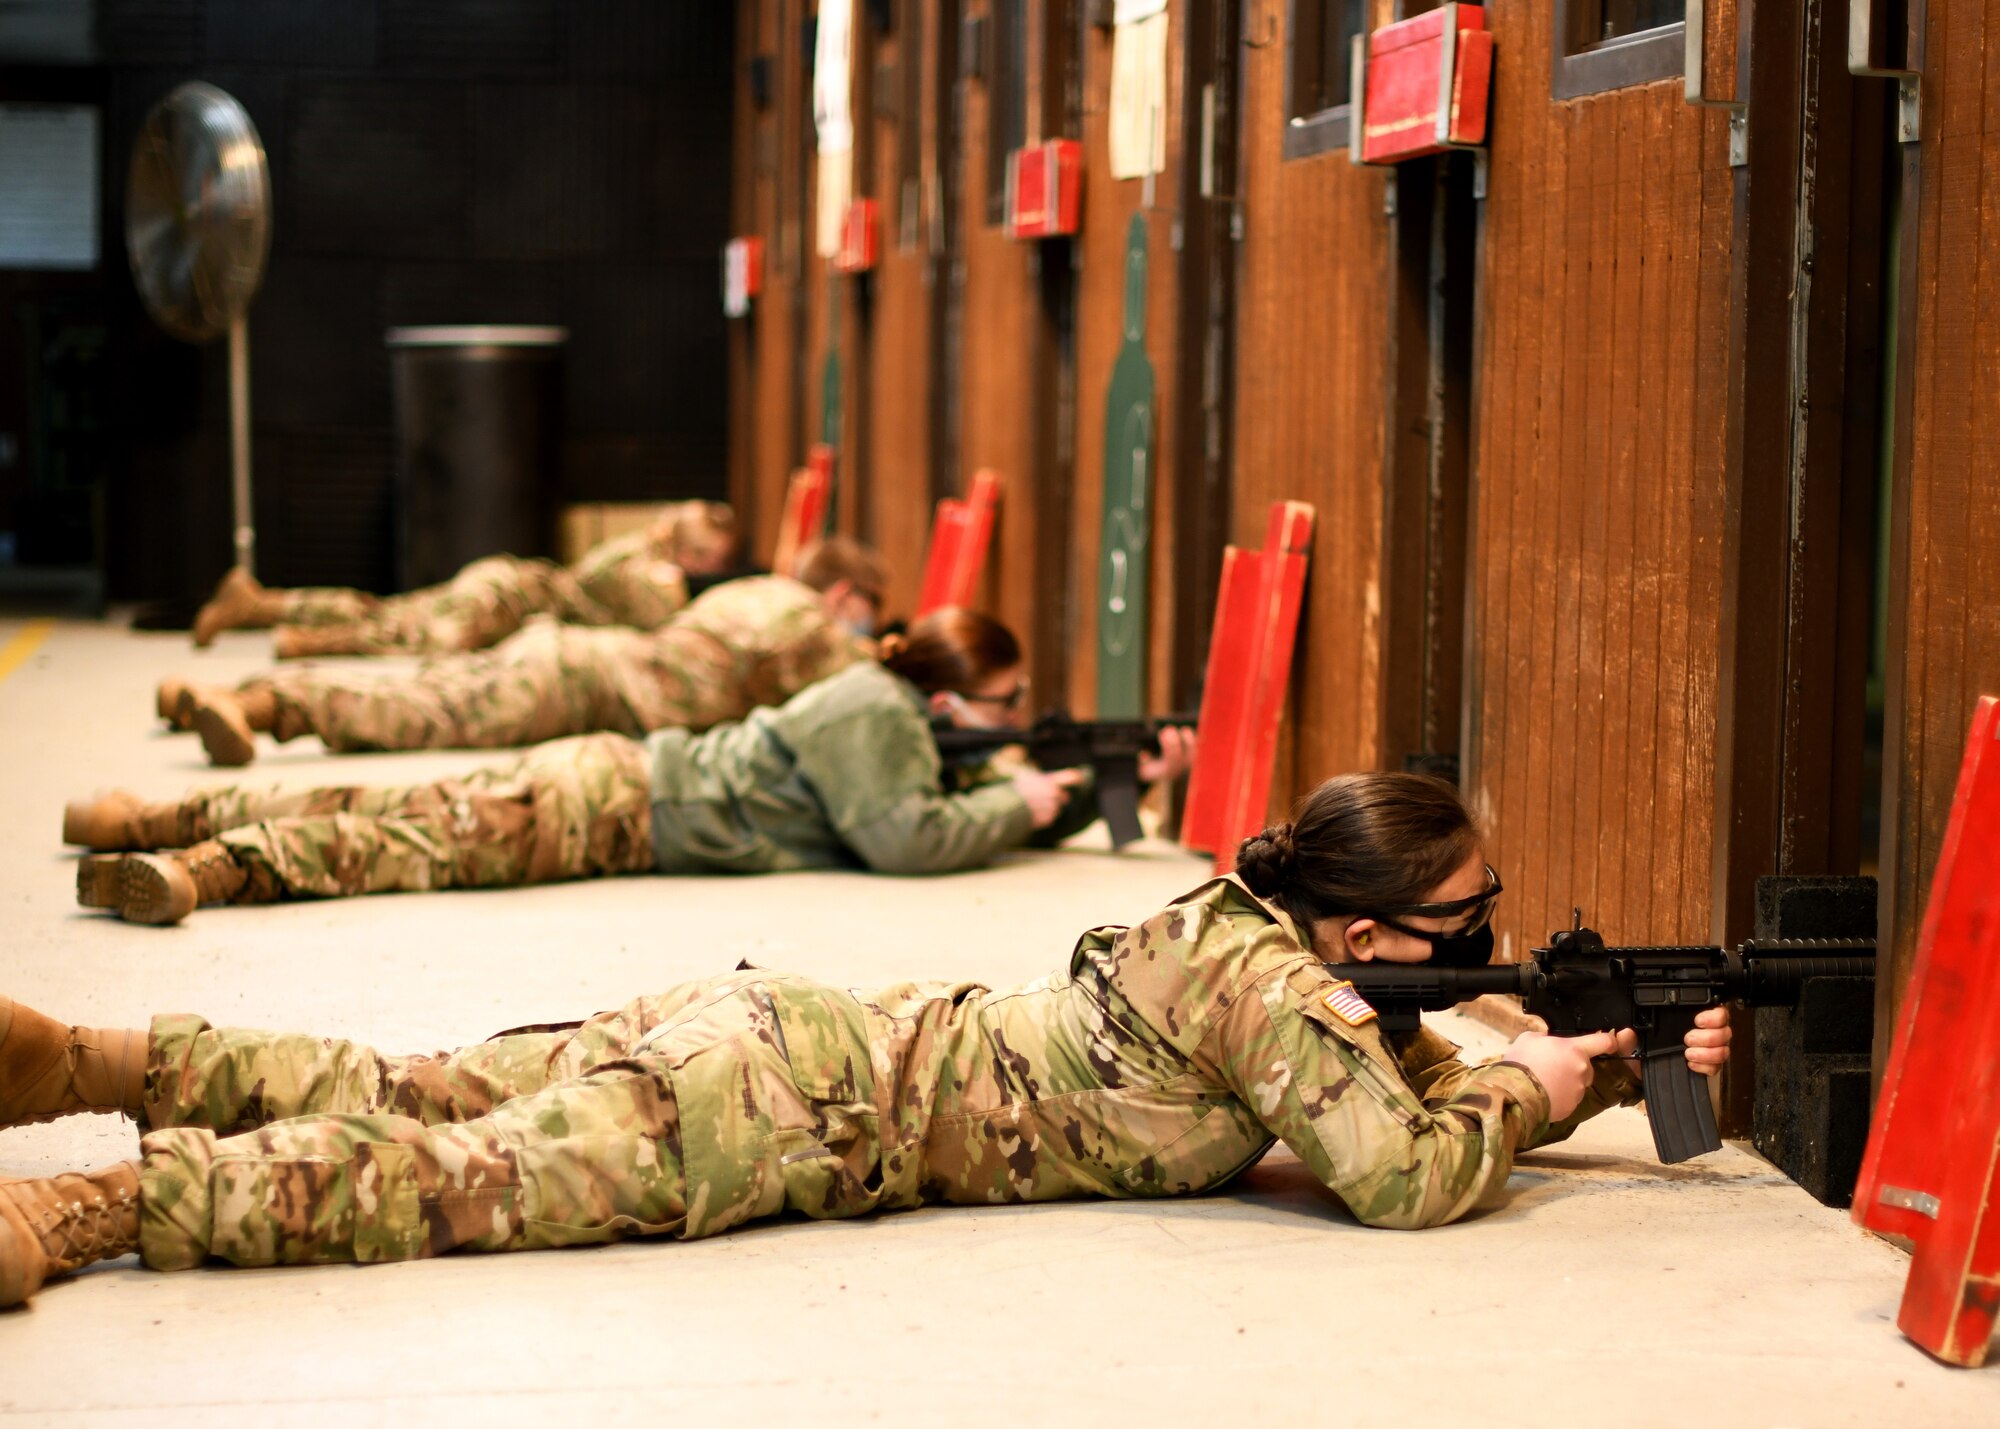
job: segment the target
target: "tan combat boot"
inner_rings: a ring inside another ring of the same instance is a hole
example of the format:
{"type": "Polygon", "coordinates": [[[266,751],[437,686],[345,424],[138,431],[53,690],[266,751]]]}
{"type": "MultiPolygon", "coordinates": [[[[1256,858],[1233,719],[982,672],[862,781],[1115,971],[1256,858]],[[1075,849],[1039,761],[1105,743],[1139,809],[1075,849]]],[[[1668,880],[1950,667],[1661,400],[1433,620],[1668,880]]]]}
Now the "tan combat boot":
{"type": "Polygon", "coordinates": [[[266,686],[239,691],[208,687],[191,687],[182,704],[213,765],[236,768],[253,762],[255,755],[254,732],[272,730],[276,712],[275,693],[266,686]]]}
{"type": "Polygon", "coordinates": [[[27,1125],[85,1112],[141,1114],[148,1040],[146,1031],[69,1026],[8,998],[0,997],[0,1128],[27,1125]]]}
{"type": "Polygon", "coordinates": [[[140,1205],[139,1165],[128,1160],[89,1174],[68,1173],[49,1178],[17,1180],[0,1184],[0,1309],[25,1303],[51,1277],[72,1272],[91,1263],[135,1252],[139,1247],[140,1205]]]}
{"type": "Polygon", "coordinates": [[[182,710],[190,688],[188,681],[170,677],[159,682],[156,692],[156,710],[160,719],[176,730],[187,730],[191,728],[182,710]]]}
{"type": "Polygon", "coordinates": [[[63,841],[100,851],[181,848],[200,841],[207,833],[198,810],[180,803],[150,803],[124,791],[113,791],[92,800],[71,802],[64,807],[63,841]]]}
{"type": "Polygon", "coordinates": [[[78,869],[78,905],[113,910],[124,920],[166,926],[181,921],[198,906],[241,900],[248,884],[248,872],[225,845],[211,840],[185,850],[156,853],[90,855],[80,861],[78,869]]]}
{"type": "Polygon", "coordinates": [[[211,599],[200,609],[193,624],[193,642],[197,648],[207,648],[221,631],[239,628],[265,628],[275,623],[280,613],[281,596],[262,587],[249,573],[240,567],[234,567],[225,575],[211,599]]]}
{"type": "Polygon", "coordinates": [[[319,656],[360,654],[369,653],[369,647],[361,638],[356,627],[348,623],[321,626],[278,625],[273,633],[273,647],[275,656],[280,659],[295,659],[319,656]]]}

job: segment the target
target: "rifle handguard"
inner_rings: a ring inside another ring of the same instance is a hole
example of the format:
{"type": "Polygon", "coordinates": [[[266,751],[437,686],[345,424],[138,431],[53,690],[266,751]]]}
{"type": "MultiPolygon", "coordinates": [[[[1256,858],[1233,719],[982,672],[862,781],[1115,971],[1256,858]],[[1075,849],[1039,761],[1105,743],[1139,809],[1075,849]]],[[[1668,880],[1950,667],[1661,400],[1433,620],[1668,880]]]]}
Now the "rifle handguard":
{"type": "Polygon", "coordinates": [[[1534,951],[1534,961],[1469,969],[1434,968],[1424,964],[1327,964],[1330,974],[1349,981],[1378,1013],[1384,1032],[1415,1030],[1424,1011],[1441,1010],[1485,992],[1522,995],[1526,1010],[1542,1017],[1553,1035],[1576,1036],[1631,1026],[1640,1032],[1645,1098],[1659,1160],[1671,1165],[1721,1148],[1706,1078],[1686,1063],[1685,1040],[1698,1011],[1739,998],[1752,1006],[1793,1004],[1807,979],[1874,975],[1874,943],[1866,939],[1752,940],[1731,950],[1716,946],[1607,947],[1596,933],[1579,925],[1534,951]]]}

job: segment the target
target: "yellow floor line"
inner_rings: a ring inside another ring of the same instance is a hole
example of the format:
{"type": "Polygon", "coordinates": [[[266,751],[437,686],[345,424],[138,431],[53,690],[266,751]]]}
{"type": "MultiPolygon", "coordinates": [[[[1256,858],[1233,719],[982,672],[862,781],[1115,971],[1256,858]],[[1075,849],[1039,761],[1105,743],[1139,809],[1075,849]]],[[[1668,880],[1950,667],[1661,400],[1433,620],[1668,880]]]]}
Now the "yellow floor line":
{"type": "Polygon", "coordinates": [[[0,681],[4,681],[10,675],[33,654],[55,627],[55,620],[43,619],[28,622],[4,646],[0,646],[0,681]]]}

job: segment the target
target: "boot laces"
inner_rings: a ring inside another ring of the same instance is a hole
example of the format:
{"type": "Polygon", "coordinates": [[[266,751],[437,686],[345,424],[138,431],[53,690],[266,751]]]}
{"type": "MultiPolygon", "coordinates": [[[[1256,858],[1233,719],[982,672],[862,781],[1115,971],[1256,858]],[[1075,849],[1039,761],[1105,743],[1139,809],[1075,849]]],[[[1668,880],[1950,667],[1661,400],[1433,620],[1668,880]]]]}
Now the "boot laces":
{"type": "Polygon", "coordinates": [[[130,1191],[121,1189],[114,1197],[100,1191],[95,1199],[57,1203],[42,1231],[46,1254],[59,1263],[79,1266],[126,1252],[130,1247],[129,1225],[134,1202],[130,1191]]]}
{"type": "Polygon", "coordinates": [[[228,877],[239,869],[232,851],[218,847],[206,849],[185,858],[185,865],[195,881],[201,901],[208,902],[226,894],[228,877]]]}

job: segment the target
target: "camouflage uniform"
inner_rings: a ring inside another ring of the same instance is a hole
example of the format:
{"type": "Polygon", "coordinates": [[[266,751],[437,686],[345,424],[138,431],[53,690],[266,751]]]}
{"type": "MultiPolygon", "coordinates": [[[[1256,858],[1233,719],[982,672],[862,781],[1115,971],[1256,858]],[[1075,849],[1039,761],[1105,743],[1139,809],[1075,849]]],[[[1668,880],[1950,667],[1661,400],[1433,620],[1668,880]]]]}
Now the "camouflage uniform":
{"type": "Polygon", "coordinates": [[[1516,1151],[1552,1140],[1636,1087],[1614,1062],[1573,1117],[1551,1127],[1546,1092],[1527,1070],[1504,1063],[1469,1069],[1434,1032],[1386,1038],[1373,1021],[1340,1012],[1335,977],[1302,947],[1289,921],[1229,880],[1214,880],[1137,927],[1087,932],[1066,972],[996,996],[978,984],[906,983],[863,994],[751,969],[676,988],[571,1028],[523,1031],[450,1056],[389,1058],[345,1041],[211,1029],[197,1018],[164,1017],[153,1024],[146,1089],[141,1246],[147,1265],[181,1269],[211,1256],[245,1265],[410,1259],[458,1249],[532,1249],[657,1234],[699,1237],[787,1209],[826,1219],[937,1202],[996,1205],[1077,1196],[1162,1197],[1222,1186],[1281,1138],[1367,1224],[1414,1228],[1453,1220],[1506,1180],[1516,1151]]]}
{"type": "Polygon", "coordinates": [[[661,522],[651,528],[599,543],[569,568],[584,601],[595,605],[606,618],[601,622],[650,631],[667,623],[689,603],[688,579],[674,565],[675,579],[662,581],[659,566],[671,563],[670,551],[662,533],[671,530],[671,523],[661,522]]]}
{"type": "Polygon", "coordinates": [[[642,745],[619,735],[599,734],[541,744],[520,757],[455,778],[406,787],[332,787],[296,792],[220,788],[190,796],[182,826],[219,840],[251,874],[241,900],[508,886],[646,871],[653,865],[646,758],[642,745]]]}
{"type": "Polygon", "coordinates": [[[372,654],[457,652],[486,649],[520,629],[532,616],[545,613],[564,623],[597,626],[617,625],[651,630],[665,623],[688,602],[686,579],[668,559],[666,536],[672,523],[663,523],[598,545],[569,569],[548,560],[499,555],[472,562],[447,583],[383,599],[347,588],[301,588],[277,592],[282,602],[278,625],[318,629],[345,625],[357,651],[372,654]]]}
{"type": "Polygon", "coordinates": [[[634,736],[669,726],[702,729],[783,699],[868,655],[868,647],[830,619],[815,592],[789,578],[770,576],[727,582],[703,594],[661,630],[587,629],[537,619],[490,651],[438,657],[411,674],[301,666],[245,681],[244,692],[268,688],[276,706],[272,735],[282,741],[316,733],[335,752],[393,749],[519,747],[567,735],[607,730],[634,736]]]}
{"type": "Polygon", "coordinates": [[[636,872],[765,871],[866,865],[890,873],[938,872],[978,865],[1006,849],[1064,838],[1097,817],[1094,801],[1083,790],[1053,827],[1035,832],[1025,802],[998,771],[983,768],[946,782],[917,690],[872,660],[811,687],[783,706],[697,736],[662,731],[651,748],[619,735],[601,734],[547,743],[516,759],[455,779],[403,788],[336,787],[294,792],[225,787],[194,794],[183,803],[180,824],[196,840],[217,837],[252,874],[242,900],[514,885],[636,872]]]}

